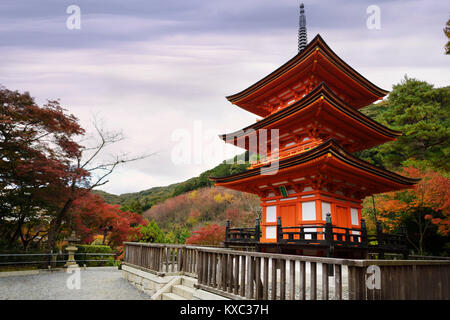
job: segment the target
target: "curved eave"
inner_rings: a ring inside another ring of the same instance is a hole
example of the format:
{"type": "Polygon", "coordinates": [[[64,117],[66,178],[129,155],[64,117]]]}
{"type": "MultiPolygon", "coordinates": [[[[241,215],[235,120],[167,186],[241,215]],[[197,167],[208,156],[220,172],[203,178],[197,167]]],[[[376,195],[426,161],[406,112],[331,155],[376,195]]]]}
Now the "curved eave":
{"type": "Polygon", "coordinates": [[[227,96],[227,100],[234,104],[239,105],[239,101],[261,89],[291,70],[307,58],[317,48],[321,49],[332,62],[350,78],[355,81],[376,97],[381,98],[388,94],[388,91],[380,88],[371,82],[355,70],[339,57],[325,42],[319,34],[307,45],[306,48],[280,67],[265,77],[241,92],[227,96]]]}
{"type": "Polygon", "coordinates": [[[353,168],[362,170],[366,173],[375,175],[392,183],[406,187],[404,188],[410,187],[420,181],[419,179],[405,177],[395,173],[375,166],[367,162],[357,158],[347,152],[332,139],[330,139],[311,150],[292,157],[280,160],[277,166],[273,170],[273,166],[267,167],[253,168],[241,173],[224,177],[210,177],[209,179],[215,182],[219,185],[225,185],[232,182],[235,182],[259,176],[264,173],[268,173],[274,170],[280,170],[291,168],[314,160],[323,156],[333,157],[353,168]]]}
{"type": "Polygon", "coordinates": [[[279,120],[289,116],[294,113],[298,112],[324,97],[328,103],[339,111],[349,116],[359,122],[375,131],[379,134],[385,137],[388,141],[393,140],[397,137],[402,135],[402,133],[398,131],[390,129],[365,115],[359,111],[347,105],[342,99],[335,95],[333,91],[329,89],[327,85],[323,82],[307,95],[298,101],[287,107],[278,111],[263,119],[255,123],[240,130],[231,133],[218,135],[225,142],[234,144],[234,141],[227,140],[227,137],[238,138],[247,135],[250,130],[256,130],[264,128],[279,120]]]}

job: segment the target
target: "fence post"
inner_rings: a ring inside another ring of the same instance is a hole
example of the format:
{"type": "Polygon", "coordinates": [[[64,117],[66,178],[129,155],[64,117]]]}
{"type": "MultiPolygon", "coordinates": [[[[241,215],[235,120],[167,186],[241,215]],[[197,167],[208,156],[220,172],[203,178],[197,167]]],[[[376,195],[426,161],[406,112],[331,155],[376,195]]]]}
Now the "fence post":
{"type": "Polygon", "coordinates": [[[383,249],[384,245],[383,232],[382,228],[381,223],[380,221],[377,221],[376,226],[377,240],[378,246],[380,249],[378,258],[380,259],[384,259],[384,253],[383,249]]]}
{"type": "Polygon", "coordinates": [[[283,236],[281,224],[281,216],[279,216],[277,217],[276,234],[276,251],[277,253],[281,253],[281,246],[280,246],[283,240],[283,236]]]}
{"type": "Polygon", "coordinates": [[[52,262],[51,263],[51,268],[55,268],[56,266],[57,256],[54,256],[53,254],[53,250],[51,250],[51,255],[52,253],[51,258],[50,256],[52,262]]]}
{"type": "Polygon", "coordinates": [[[333,241],[332,236],[332,230],[331,215],[332,214],[328,213],[326,215],[325,233],[325,240],[329,243],[327,244],[331,245],[333,241]]]}
{"type": "MultiPolygon", "coordinates": [[[[334,252],[333,237],[332,228],[331,213],[328,212],[326,215],[325,234],[325,241],[327,242],[328,246],[328,251],[327,253],[328,257],[332,257],[334,252]]],[[[333,264],[329,264],[328,267],[328,275],[330,276],[334,276],[334,268],[333,264]]]]}
{"type": "Polygon", "coordinates": [[[365,246],[367,246],[367,230],[366,226],[365,219],[361,219],[361,244],[365,246]]]}
{"type": "Polygon", "coordinates": [[[255,241],[258,242],[260,241],[260,222],[259,218],[256,219],[255,228],[255,241]]]}
{"type": "Polygon", "coordinates": [[[180,256],[181,254],[180,261],[180,270],[178,271],[183,272],[185,271],[185,252],[186,254],[185,246],[182,246],[180,250],[180,256]]]}
{"type": "Polygon", "coordinates": [[[228,220],[226,222],[225,239],[224,246],[226,248],[228,248],[229,237],[230,221],[228,220]]]}
{"type": "Polygon", "coordinates": [[[404,248],[403,257],[406,261],[408,258],[409,254],[407,242],[407,229],[405,224],[402,224],[401,226],[401,230],[402,242],[401,244],[404,248]]]}
{"type": "Polygon", "coordinates": [[[382,238],[382,234],[383,230],[382,229],[381,223],[382,222],[378,221],[376,223],[377,241],[379,239],[377,238],[382,238]]]}
{"type": "Polygon", "coordinates": [[[282,235],[281,220],[281,216],[278,216],[277,219],[277,225],[276,229],[277,237],[277,243],[280,243],[282,240],[282,235]]]}
{"type": "Polygon", "coordinates": [[[281,229],[281,218],[279,215],[277,218],[277,242],[281,242],[279,241],[282,240],[283,236],[283,231],[281,229]]]}

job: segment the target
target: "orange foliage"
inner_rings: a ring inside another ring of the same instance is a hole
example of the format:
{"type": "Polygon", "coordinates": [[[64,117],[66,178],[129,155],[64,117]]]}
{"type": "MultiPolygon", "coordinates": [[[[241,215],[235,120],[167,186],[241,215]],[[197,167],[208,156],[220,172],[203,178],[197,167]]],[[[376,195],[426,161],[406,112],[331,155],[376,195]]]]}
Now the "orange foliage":
{"type": "Polygon", "coordinates": [[[380,220],[387,226],[391,228],[397,227],[401,221],[403,215],[415,213],[421,208],[426,208],[433,211],[433,214],[427,214],[422,218],[438,226],[438,233],[444,236],[449,235],[450,229],[450,179],[443,176],[438,172],[430,171],[422,173],[417,169],[411,167],[404,168],[402,174],[412,177],[419,177],[422,179],[414,188],[404,191],[393,192],[382,194],[377,196],[377,210],[380,214],[380,220]]]}
{"type": "Polygon", "coordinates": [[[186,244],[209,245],[220,245],[224,241],[225,237],[225,227],[215,224],[211,224],[199,229],[199,230],[193,232],[191,236],[186,239],[186,244]]]}

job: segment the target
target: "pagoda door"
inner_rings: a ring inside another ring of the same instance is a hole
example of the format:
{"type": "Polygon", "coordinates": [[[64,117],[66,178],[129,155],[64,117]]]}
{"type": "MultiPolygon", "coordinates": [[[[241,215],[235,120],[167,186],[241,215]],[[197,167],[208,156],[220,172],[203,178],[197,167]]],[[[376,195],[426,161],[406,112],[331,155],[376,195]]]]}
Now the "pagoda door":
{"type": "MultiPolygon", "coordinates": [[[[348,228],[349,216],[349,211],[347,207],[340,206],[336,206],[336,213],[332,220],[332,224],[335,226],[344,228],[348,228]]],[[[340,233],[345,234],[345,230],[341,229],[333,229],[334,234],[335,233],[340,233]]],[[[335,240],[338,240],[345,241],[345,238],[342,236],[338,237],[340,238],[339,240],[337,236],[335,236],[335,240]]]]}
{"type": "Polygon", "coordinates": [[[281,222],[283,227],[291,226],[295,226],[296,224],[296,214],[297,208],[296,204],[291,204],[293,205],[284,205],[279,207],[279,214],[281,217],[281,222]]]}
{"type": "MultiPolygon", "coordinates": [[[[285,205],[279,206],[279,214],[281,218],[281,223],[282,227],[289,227],[296,226],[297,224],[297,219],[296,215],[297,209],[297,205],[295,204],[291,204],[293,205],[285,205]]],[[[293,231],[295,230],[291,230],[289,231],[293,231]]],[[[283,237],[286,238],[288,237],[283,237]]]]}

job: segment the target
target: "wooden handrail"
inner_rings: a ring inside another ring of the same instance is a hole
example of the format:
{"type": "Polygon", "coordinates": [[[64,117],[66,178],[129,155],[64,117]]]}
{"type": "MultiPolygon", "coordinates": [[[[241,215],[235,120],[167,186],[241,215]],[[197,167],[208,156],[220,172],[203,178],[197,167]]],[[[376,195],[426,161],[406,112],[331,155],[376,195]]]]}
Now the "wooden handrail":
{"type": "Polygon", "coordinates": [[[299,154],[314,148],[322,143],[323,142],[319,140],[317,141],[314,140],[314,141],[284,149],[280,151],[279,152],[277,156],[273,155],[271,155],[264,159],[256,161],[252,161],[251,164],[250,168],[253,168],[261,166],[269,163],[275,161],[289,157],[294,155],[299,154]]]}
{"type": "Polygon", "coordinates": [[[277,217],[277,243],[281,244],[285,244],[289,243],[294,244],[312,244],[326,246],[328,247],[328,255],[332,256],[335,245],[340,245],[365,248],[367,245],[367,236],[364,219],[361,220],[361,228],[346,228],[332,225],[331,220],[331,215],[327,213],[326,223],[318,225],[284,226],[282,226],[280,216],[277,217]],[[289,229],[298,229],[298,232],[284,232],[289,229]],[[343,230],[345,232],[336,232],[335,229],[343,230]],[[304,229],[315,229],[315,231],[307,231],[304,229]],[[322,235],[319,239],[318,235],[322,235]],[[318,231],[319,228],[323,231],[318,231]],[[353,232],[359,232],[356,234],[353,232]]]}
{"type": "Polygon", "coordinates": [[[338,264],[348,266],[357,266],[359,267],[373,265],[413,265],[418,263],[431,264],[450,264],[450,261],[444,257],[442,260],[389,260],[367,259],[350,259],[336,258],[307,256],[272,253],[267,253],[248,251],[241,251],[225,248],[217,248],[200,246],[167,244],[166,244],[131,242],[123,242],[127,246],[133,246],[138,247],[143,246],[161,248],[180,248],[190,250],[200,250],[205,252],[223,254],[238,254],[246,256],[257,257],[264,258],[262,257],[270,258],[292,260],[309,262],[338,264]]]}
{"type": "Polygon", "coordinates": [[[228,247],[229,244],[238,244],[255,245],[259,243],[261,231],[260,233],[260,224],[259,219],[256,218],[255,227],[251,228],[250,227],[242,228],[231,228],[231,224],[230,221],[226,221],[225,239],[224,244],[225,247],[228,247]]]}
{"type": "Polygon", "coordinates": [[[447,280],[450,274],[450,260],[435,260],[431,261],[421,260],[366,260],[319,257],[239,251],[222,248],[212,248],[198,246],[125,242],[125,264],[162,275],[174,273],[191,275],[198,278],[197,287],[212,292],[235,299],[394,299],[448,299],[450,295],[450,286],[447,280]],[[381,271],[381,289],[366,289],[366,275],[368,266],[378,266],[381,271]],[[318,276],[322,276],[321,287],[317,288],[318,276]],[[330,277],[330,270],[334,270],[334,276],[330,277]],[[300,277],[300,281],[295,280],[297,273],[300,277]],[[310,272],[306,273],[308,263],[310,272]],[[309,291],[309,297],[305,294],[309,291]]]}

